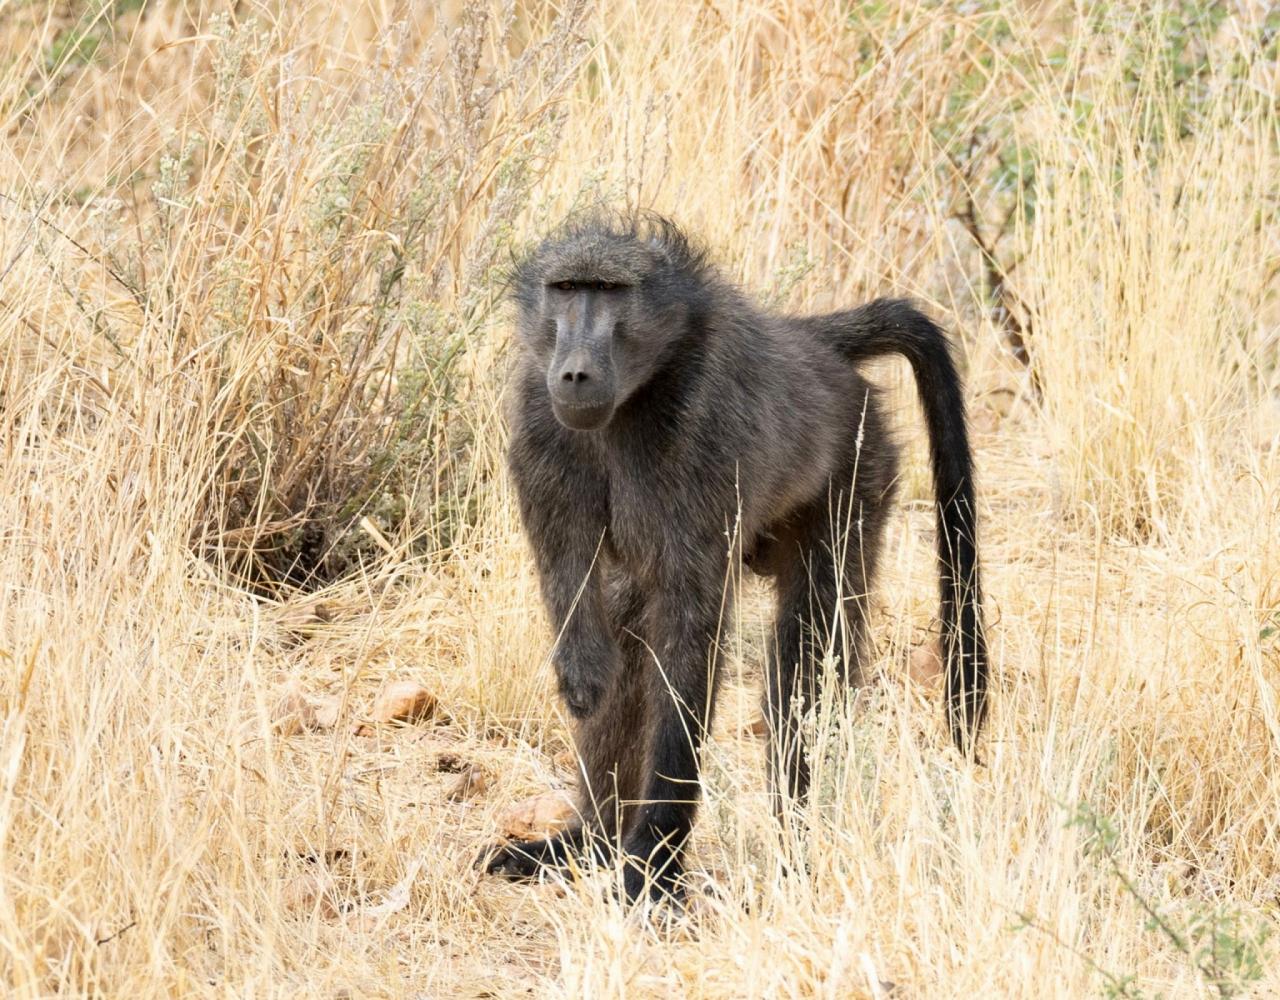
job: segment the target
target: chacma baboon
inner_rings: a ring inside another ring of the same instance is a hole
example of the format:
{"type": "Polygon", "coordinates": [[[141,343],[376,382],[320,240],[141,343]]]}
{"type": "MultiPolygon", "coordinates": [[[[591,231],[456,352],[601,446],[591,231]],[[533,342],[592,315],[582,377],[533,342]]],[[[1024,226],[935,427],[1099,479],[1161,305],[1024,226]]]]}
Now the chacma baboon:
{"type": "Polygon", "coordinates": [[[837,652],[843,678],[857,683],[866,639],[867,604],[897,475],[897,451],[886,431],[879,394],[857,371],[857,363],[888,354],[905,354],[913,369],[928,428],[937,514],[947,715],[955,744],[970,753],[985,710],[987,666],[975,539],[974,489],[961,386],[944,334],[906,301],[881,299],[852,310],[798,318],[762,311],[720,276],[672,223],[657,217],[626,219],[596,216],[569,222],[516,266],[513,277],[518,333],[509,464],[557,641],[553,658],[560,693],[574,719],[582,770],[581,826],[551,839],[498,844],[484,856],[487,871],[524,879],[592,845],[621,844],[626,895],[660,897],[674,889],[698,800],[698,754],[715,702],[718,635],[728,612],[734,559],[775,581],[777,605],[764,702],[770,737],[771,783],[779,800],[806,794],[809,778],[797,711],[813,704],[824,651],[837,652]]]}

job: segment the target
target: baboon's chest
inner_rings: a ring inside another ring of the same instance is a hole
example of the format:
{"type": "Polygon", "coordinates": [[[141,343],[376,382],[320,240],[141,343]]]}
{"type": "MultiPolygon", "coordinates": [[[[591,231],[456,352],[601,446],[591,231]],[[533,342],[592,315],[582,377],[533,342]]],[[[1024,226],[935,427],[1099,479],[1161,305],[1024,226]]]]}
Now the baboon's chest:
{"type": "Polygon", "coordinates": [[[663,567],[678,570],[688,560],[722,557],[747,538],[753,538],[759,526],[735,485],[733,471],[712,468],[690,469],[671,463],[665,466],[659,463],[644,468],[647,475],[639,475],[640,465],[614,470],[610,478],[608,530],[605,543],[610,557],[639,576],[653,578],[663,567]]]}
{"type": "Polygon", "coordinates": [[[649,576],[661,561],[669,557],[670,532],[679,530],[674,500],[658,491],[637,488],[637,484],[623,481],[611,484],[609,517],[606,546],[611,558],[640,576],[649,576]]]}

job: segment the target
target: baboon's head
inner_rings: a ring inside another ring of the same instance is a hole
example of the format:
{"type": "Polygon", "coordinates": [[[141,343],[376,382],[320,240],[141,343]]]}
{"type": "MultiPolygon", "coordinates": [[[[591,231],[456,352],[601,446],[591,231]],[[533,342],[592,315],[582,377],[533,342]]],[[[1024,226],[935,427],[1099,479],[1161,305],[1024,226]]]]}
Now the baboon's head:
{"type": "Polygon", "coordinates": [[[538,246],[515,270],[513,277],[520,339],[545,374],[553,412],[562,425],[575,430],[596,430],[606,426],[617,409],[658,371],[686,331],[702,269],[702,257],[670,222],[656,217],[634,222],[596,218],[571,222],[538,246]]]}

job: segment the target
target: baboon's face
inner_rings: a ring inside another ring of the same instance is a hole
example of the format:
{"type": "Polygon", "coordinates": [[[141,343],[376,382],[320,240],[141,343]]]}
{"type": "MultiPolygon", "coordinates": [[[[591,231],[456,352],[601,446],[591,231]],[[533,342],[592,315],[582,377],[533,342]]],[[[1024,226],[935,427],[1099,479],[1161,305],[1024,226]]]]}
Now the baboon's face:
{"type": "Polygon", "coordinates": [[[575,430],[597,430],[607,425],[617,408],[654,374],[679,321],[672,306],[658,307],[655,300],[656,259],[646,246],[634,242],[607,247],[576,248],[556,247],[542,270],[542,288],[526,290],[527,299],[538,302],[537,317],[521,323],[526,341],[545,368],[546,382],[554,414],[561,424],[575,430]]]}

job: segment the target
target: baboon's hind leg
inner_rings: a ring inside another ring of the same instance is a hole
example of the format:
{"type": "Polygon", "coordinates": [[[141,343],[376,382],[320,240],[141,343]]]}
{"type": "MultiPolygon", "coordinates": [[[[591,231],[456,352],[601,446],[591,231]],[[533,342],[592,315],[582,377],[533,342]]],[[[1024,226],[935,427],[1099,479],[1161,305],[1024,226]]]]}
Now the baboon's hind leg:
{"type": "Polygon", "coordinates": [[[769,729],[768,768],[776,813],[781,814],[788,799],[804,799],[810,787],[810,767],[802,732],[803,715],[817,703],[824,660],[829,650],[836,659],[838,681],[860,683],[867,638],[868,597],[867,584],[872,577],[882,521],[879,509],[860,519],[848,517],[848,501],[842,497],[816,505],[794,520],[778,559],[776,620],[766,673],[764,714],[769,729]]]}

